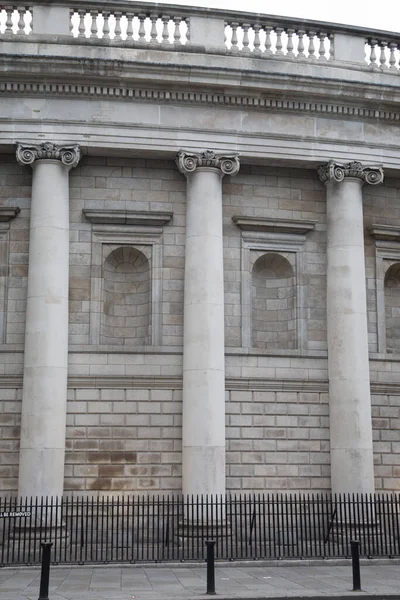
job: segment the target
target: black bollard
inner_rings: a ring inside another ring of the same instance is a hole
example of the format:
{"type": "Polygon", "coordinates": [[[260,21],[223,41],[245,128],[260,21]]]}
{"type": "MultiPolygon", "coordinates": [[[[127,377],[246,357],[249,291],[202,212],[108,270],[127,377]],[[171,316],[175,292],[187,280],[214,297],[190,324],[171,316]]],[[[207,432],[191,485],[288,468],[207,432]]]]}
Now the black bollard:
{"type": "Polygon", "coordinates": [[[351,546],[352,563],[353,585],[353,591],[361,591],[360,565],[360,542],[355,540],[350,542],[351,546]]]}
{"type": "Polygon", "coordinates": [[[211,595],[216,595],[215,586],[215,556],[214,551],[215,541],[211,541],[206,541],[205,543],[207,547],[207,589],[206,594],[211,595]]]}
{"type": "Polygon", "coordinates": [[[40,583],[39,600],[49,600],[48,595],[49,586],[50,564],[50,553],[53,543],[49,542],[41,542],[42,552],[41,575],[40,583]]]}

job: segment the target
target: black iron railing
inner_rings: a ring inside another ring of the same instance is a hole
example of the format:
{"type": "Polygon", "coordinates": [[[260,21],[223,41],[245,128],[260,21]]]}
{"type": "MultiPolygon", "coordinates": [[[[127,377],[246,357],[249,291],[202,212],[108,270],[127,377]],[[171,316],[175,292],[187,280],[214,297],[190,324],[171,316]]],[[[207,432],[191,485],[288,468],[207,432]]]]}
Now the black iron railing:
{"type": "Polygon", "coordinates": [[[52,563],[76,563],[205,560],[206,540],[215,539],[215,555],[217,559],[262,559],[351,557],[351,539],[359,539],[361,556],[400,556],[399,495],[340,496],[320,495],[248,495],[221,497],[136,497],[70,498],[0,499],[0,565],[35,564],[40,562],[40,541],[52,541],[52,563]]]}

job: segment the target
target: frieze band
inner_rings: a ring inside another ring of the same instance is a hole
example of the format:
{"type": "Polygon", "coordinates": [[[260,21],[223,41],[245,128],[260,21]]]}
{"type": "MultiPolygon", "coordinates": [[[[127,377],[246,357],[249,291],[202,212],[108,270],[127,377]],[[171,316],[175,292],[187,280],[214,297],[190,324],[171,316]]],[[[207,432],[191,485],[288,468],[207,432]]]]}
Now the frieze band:
{"type": "Polygon", "coordinates": [[[186,175],[193,172],[200,167],[206,167],[218,169],[225,175],[235,176],[238,172],[240,167],[239,159],[237,154],[217,154],[210,150],[208,150],[198,153],[191,153],[181,150],[176,157],[176,161],[179,171],[186,175]]]}
{"type": "Polygon", "coordinates": [[[51,142],[45,142],[40,144],[30,146],[17,143],[16,156],[18,163],[22,165],[32,165],[36,160],[45,159],[58,160],[62,163],[70,168],[73,168],[77,166],[80,160],[81,156],[80,148],[78,144],[70,145],[60,146],[51,142]]]}
{"type": "Polygon", "coordinates": [[[319,166],[317,170],[320,179],[324,184],[331,181],[339,183],[343,181],[347,177],[358,178],[367,183],[372,185],[376,185],[382,183],[384,178],[383,170],[381,166],[363,166],[361,162],[355,161],[344,164],[333,161],[329,161],[326,165],[319,166]]]}

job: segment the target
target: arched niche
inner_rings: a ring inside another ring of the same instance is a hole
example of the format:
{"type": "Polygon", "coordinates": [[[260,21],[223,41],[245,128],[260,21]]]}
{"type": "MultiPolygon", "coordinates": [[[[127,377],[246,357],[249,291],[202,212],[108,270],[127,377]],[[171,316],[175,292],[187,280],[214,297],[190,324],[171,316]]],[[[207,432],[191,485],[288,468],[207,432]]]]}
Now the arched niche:
{"type": "Polygon", "coordinates": [[[252,337],[252,347],[263,349],[296,349],[296,295],[294,271],[288,259],[278,253],[268,252],[261,255],[253,264],[251,282],[252,325],[251,329],[252,337]]]}
{"type": "Polygon", "coordinates": [[[103,279],[100,343],[105,344],[132,346],[143,346],[151,344],[151,273],[149,261],[143,252],[132,246],[122,246],[115,249],[106,257],[103,267],[103,279]]]}

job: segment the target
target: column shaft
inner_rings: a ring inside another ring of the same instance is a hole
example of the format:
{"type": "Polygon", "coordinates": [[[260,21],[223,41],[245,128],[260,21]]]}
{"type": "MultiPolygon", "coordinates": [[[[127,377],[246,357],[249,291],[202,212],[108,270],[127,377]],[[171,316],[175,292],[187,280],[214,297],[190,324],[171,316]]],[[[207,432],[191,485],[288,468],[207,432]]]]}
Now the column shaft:
{"type": "Polygon", "coordinates": [[[33,170],[27,302],[24,365],[19,477],[19,496],[60,496],[63,492],[67,388],[68,348],[69,225],[69,186],[68,175],[69,167],[60,160],[40,158],[29,162],[33,170]]]}
{"type": "Polygon", "coordinates": [[[327,195],[327,317],[331,467],[332,492],[337,493],[374,493],[374,483],[371,409],[368,344],[366,290],[364,249],[362,191],[364,180],[372,184],[379,183],[383,177],[382,170],[374,167],[364,167],[358,162],[341,165],[332,162],[319,170],[320,177],[326,183],[327,195]]]}
{"type": "Polygon", "coordinates": [[[198,155],[187,155],[180,153],[179,168],[187,175],[187,197],[184,308],[183,404],[182,460],[183,468],[183,479],[182,486],[184,494],[225,494],[225,395],[223,245],[222,224],[222,176],[227,173],[236,174],[240,166],[236,157],[219,157],[209,151],[198,155]]]}
{"type": "Polygon", "coordinates": [[[214,169],[198,169],[188,177],[186,231],[184,309],[183,404],[183,493],[199,493],[225,494],[225,378],[224,355],[224,298],[223,275],[222,206],[221,172],[214,169]]]}
{"type": "Polygon", "coordinates": [[[328,218],[327,251],[328,270],[327,275],[327,308],[331,451],[331,466],[332,488],[334,492],[352,492],[369,493],[374,491],[372,435],[367,323],[362,198],[362,181],[355,179],[347,179],[341,183],[328,183],[327,188],[327,214],[328,218]]]}

